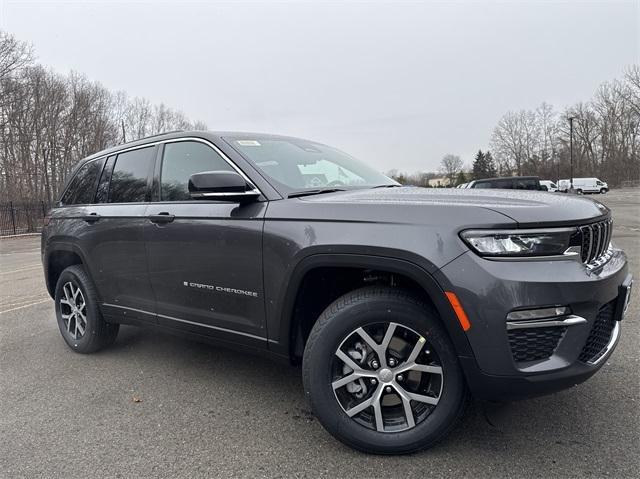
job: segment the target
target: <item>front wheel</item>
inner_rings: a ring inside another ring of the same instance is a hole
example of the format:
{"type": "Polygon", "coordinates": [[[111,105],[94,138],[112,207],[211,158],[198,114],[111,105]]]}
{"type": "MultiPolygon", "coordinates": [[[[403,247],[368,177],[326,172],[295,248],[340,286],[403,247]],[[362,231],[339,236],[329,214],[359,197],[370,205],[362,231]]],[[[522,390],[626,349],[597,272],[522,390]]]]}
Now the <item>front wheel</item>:
{"type": "Polygon", "coordinates": [[[600,190],[600,194],[606,194],[608,190],[605,188],[601,188],[600,190]]]}
{"type": "Polygon", "coordinates": [[[367,452],[383,454],[409,453],[432,446],[450,431],[464,411],[466,388],[454,349],[433,308],[422,300],[405,291],[390,288],[368,287],[351,292],[338,299],[325,310],[313,327],[304,352],[303,373],[305,392],[319,421],[334,436],[351,447],[367,452]]]}

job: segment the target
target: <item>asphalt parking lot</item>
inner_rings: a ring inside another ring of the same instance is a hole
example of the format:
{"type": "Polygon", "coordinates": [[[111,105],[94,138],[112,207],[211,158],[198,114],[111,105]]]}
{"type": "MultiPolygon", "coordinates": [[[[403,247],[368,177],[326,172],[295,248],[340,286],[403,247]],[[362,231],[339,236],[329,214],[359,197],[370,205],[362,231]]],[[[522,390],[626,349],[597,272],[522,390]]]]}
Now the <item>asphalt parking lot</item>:
{"type": "MultiPolygon", "coordinates": [[[[235,352],[130,327],[123,327],[114,347],[88,357],[71,352],[58,333],[52,302],[45,292],[39,255],[39,237],[0,239],[0,477],[127,477],[144,476],[187,477],[215,476],[272,477],[527,477],[637,477],[640,466],[640,291],[635,293],[618,348],[602,370],[586,383],[554,395],[505,405],[473,403],[454,432],[436,448],[412,456],[380,457],[354,452],[329,436],[311,414],[303,396],[300,371],[235,352]]],[[[640,189],[624,189],[597,198],[614,209],[614,242],[628,252],[634,277],[640,278],[640,189]]]]}

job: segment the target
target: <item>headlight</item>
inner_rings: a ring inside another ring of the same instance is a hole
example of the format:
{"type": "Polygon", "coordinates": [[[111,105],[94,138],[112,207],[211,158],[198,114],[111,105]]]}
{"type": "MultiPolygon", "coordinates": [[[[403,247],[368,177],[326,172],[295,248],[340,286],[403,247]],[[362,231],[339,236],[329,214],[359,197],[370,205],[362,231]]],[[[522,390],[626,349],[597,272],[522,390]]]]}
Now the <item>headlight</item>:
{"type": "Polygon", "coordinates": [[[562,255],[569,252],[580,254],[580,243],[577,228],[556,228],[541,230],[469,230],[461,233],[462,239],[475,251],[482,256],[503,257],[536,256],[545,256],[562,255]]]}

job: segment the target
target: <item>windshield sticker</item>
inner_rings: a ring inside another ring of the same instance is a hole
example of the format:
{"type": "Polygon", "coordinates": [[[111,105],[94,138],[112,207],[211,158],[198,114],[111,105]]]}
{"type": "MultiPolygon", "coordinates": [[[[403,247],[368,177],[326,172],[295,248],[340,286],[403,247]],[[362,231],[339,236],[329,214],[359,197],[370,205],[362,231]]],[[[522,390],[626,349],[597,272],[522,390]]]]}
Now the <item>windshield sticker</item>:
{"type": "Polygon", "coordinates": [[[257,146],[261,146],[261,145],[258,141],[254,140],[237,140],[236,143],[241,146],[251,146],[255,147],[257,146]]]}

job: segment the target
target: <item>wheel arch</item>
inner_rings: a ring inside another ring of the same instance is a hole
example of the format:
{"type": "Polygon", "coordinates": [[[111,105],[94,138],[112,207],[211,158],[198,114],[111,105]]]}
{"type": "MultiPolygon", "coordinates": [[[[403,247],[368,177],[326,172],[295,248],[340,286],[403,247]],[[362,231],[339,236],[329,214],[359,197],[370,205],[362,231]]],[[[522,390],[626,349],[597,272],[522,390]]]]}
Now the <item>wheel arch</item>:
{"type": "Polygon", "coordinates": [[[300,346],[297,331],[300,321],[296,316],[296,303],[305,280],[313,272],[323,268],[352,268],[386,273],[406,278],[419,286],[421,292],[434,306],[459,356],[473,357],[469,342],[459,323],[442,287],[430,273],[420,266],[407,260],[390,257],[363,254],[343,253],[322,253],[309,256],[301,260],[295,267],[290,277],[279,314],[280,322],[278,343],[271,343],[272,347],[277,347],[279,354],[287,355],[292,362],[296,362],[295,348],[300,346]]]}
{"type": "Polygon", "coordinates": [[[91,276],[85,254],[75,243],[63,241],[56,241],[47,245],[45,257],[43,259],[45,270],[45,281],[47,290],[50,296],[54,299],[57,281],[61,273],[68,267],[75,264],[79,264],[84,266],[89,276],[91,276]]]}

